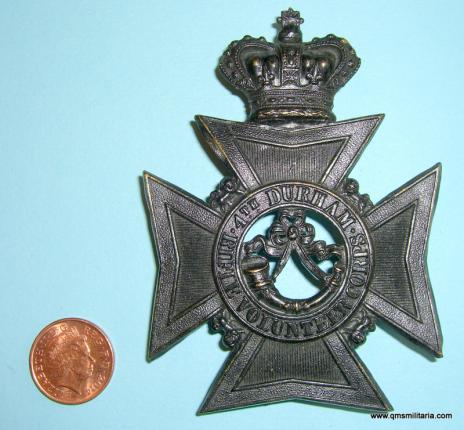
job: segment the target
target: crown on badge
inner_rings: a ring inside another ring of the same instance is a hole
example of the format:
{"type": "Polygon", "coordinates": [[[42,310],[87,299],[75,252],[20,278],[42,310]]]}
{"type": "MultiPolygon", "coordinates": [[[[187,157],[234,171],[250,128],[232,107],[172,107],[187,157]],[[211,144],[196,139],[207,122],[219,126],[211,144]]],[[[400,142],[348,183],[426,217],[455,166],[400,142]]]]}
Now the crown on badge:
{"type": "Polygon", "coordinates": [[[242,40],[232,42],[219,60],[219,68],[222,74],[233,87],[245,96],[248,104],[249,119],[253,121],[288,119],[321,121],[334,120],[335,116],[332,112],[334,95],[355,73],[359,67],[360,60],[346,39],[330,34],[322,38],[315,38],[310,42],[303,42],[300,26],[303,22],[300,13],[289,8],[287,11],[283,11],[277,21],[280,28],[275,44],[267,42],[264,37],[256,38],[245,36],[242,40]]]}

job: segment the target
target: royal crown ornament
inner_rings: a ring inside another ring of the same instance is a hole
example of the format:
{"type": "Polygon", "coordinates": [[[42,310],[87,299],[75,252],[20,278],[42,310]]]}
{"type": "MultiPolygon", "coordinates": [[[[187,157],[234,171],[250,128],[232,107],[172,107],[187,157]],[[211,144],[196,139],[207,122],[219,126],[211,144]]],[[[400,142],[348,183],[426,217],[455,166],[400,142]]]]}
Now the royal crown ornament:
{"type": "Polygon", "coordinates": [[[269,43],[263,38],[256,39],[246,35],[242,40],[232,42],[220,60],[219,69],[231,86],[244,95],[247,101],[250,121],[266,121],[271,119],[288,121],[289,119],[319,121],[335,120],[332,110],[334,94],[357,72],[360,62],[355,52],[346,40],[330,34],[324,38],[315,38],[309,43],[302,43],[300,24],[304,22],[299,13],[290,9],[282,13],[277,22],[281,25],[276,44],[269,43]]]}
{"type": "Polygon", "coordinates": [[[302,42],[300,13],[289,9],[277,20],[280,30],[275,44],[248,36],[230,45],[220,59],[219,69],[227,83],[244,96],[248,104],[248,121],[243,123],[198,116],[196,122],[212,152],[233,175],[223,179],[205,202],[147,172],[144,176],[146,199],[158,260],[158,271],[149,344],[149,359],[156,358],[201,324],[208,322],[212,330],[221,334],[222,345],[230,351],[227,360],[198,411],[204,413],[258,404],[289,400],[321,402],[367,410],[389,410],[391,406],[354,350],[375,328],[377,319],[384,320],[400,333],[412,339],[436,356],[441,357],[442,339],[425,262],[428,237],[440,179],[440,164],[419,175],[375,204],[364,194],[360,194],[358,182],[347,176],[384,117],[377,115],[336,122],[332,110],[334,93],[356,73],[360,60],[347,41],[332,35],[306,43],[302,42]],[[307,298],[289,298],[279,290],[279,277],[287,268],[288,261],[293,261],[301,271],[308,286],[307,298]],[[309,286],[317,286],[317,293],[311,295],[309,286]],[[331,234],[321,239],[321,232],[326,229],[331,234]],[[256,229],[267,221],[267,226],[262,232],[256,229]]]}

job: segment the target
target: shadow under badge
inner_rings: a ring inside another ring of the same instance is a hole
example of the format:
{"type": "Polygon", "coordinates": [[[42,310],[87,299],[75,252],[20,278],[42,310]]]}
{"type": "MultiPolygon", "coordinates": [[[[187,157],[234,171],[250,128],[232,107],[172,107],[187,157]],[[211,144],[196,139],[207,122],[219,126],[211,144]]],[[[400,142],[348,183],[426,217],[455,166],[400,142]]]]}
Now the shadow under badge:
{"type": "Polygon", "coordinates": [[[359,184],[348,175],[383,118],[382,114],[337,122],[332,111],[334,94],[357,72],[360,60],[346,39],[330,35],[303,43],[300,28],[303,21],[298,12],[288,9],[277,20],[280,29],[275,44],[248,36],[231,43],[220,59],[219,70],[223,80],[247,101],[248,120],[243,123],[202,116],[195,117],[198,127],[214,154],[234,176],[224,178],[206,202],[149,173],[144,174],[144,186],[159,268],[153,310],[149,347],[149,359],[156,358],[208,319],[212,330],[222,333],[223,346],[230,350],[230,355],[199,410],[199,414],[258,404],[290,400],[321,402],[367,410],[390,410],[390,404],[354,350],[374,329],[378,317],[440,358],[442,339],[425,262],[427,242],[440,179],[440,164],[422,173],[374,205],[368,195],[359,193],[359,184]],[[297,261],[308,280],[318,287],[318,294],[302,299],[290,299],[279,292],[276,281],[290,257],[297,261]],[[265,215],[275,216],[265,233],[245,240],[251,227],[265,215]],[[317,222],[322,222],[332,232],[335,244],[317,240],[317,222]]]}

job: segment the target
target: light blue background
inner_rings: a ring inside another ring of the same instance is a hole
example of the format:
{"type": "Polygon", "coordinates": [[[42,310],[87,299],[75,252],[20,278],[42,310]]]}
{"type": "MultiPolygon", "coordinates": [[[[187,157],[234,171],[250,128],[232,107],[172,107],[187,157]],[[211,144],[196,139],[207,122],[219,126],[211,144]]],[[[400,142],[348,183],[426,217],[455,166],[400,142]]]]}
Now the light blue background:
{"type": "Polygon", "coordinates": [[[463,1],[226,1],[62,1],[22,2],[14,0],[0,3],[0,186],[1,199],[0,314],[0,429],[15,429],[225,429],[332,428],[462,428],[463,290],[461,241],[463,167],[462,117],[463,81],[462,31],[463,1]],[[442,185],[429,244],[428,265],[444,335],[444,359],[433,362],[380,328],[357,350],[397,412],[453,412],[453,421],[372,421],[368,414],[315,405],[284,403],[200,417],[194,415],[227,354],[218,347],[219,338],[202,327],[152,364],[144,361],[155,275],[155,262],[138,180],[144,168],[204,199],[222,177],[196,138],[190,123],[196,113],[240,121],[244,120],[243,103],[220,84],[214,73],[218,58],[229,42],[246,34],[274,38],[273,19],[290,5],[302,12],[305,41],[331,32],[348,38],[363,61],[360,70],[336,98],[335,111],[339,120],[383,112],[387,117],[354,170],[363,190],[376,201],[437,161],[443,161],[442,185]],[[85,405],[70,407],[50,402],[35,387],[28,372],[28,351],[38,331],[53,320],[72,316],[86,318],[100,325],[113,340],[117,361],[113,379],[103,394],[85,405]]]}

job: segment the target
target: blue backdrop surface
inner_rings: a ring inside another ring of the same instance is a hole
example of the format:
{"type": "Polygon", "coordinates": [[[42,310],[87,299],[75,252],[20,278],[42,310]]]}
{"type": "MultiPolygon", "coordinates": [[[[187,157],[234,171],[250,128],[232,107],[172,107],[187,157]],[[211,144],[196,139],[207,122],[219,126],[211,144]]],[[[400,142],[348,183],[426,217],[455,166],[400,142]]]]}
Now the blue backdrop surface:
{"type": "Polygon", "coordinates": [[[140,186],[140,174],[146,169],[204,199],[222,177],[196,138],[191,122],[196,113],[239,121],[245,118],[243,103],[220,84],[214,73],[218,58],[230,41],[246,35],[275,37],[274,18],[290,4],[282,1],[90,1],[2,2],[0,16],[0,234],[1,240],[0,287],[0,428],[5,429],[220,429],[339,428],[462,428],[463,276],[459,261],[463,204],[462,89],[461,23],[464,10],[462,1],[292,1],[290,5],[305,17],[304,40],[331,33],[347,37],[363,61],[360,70],[334,100],[338,120],[384,112],[387,116],[352,173],[375,202],[439,160],[443,163],[442,184],[429,244],[428,266],[444,336],[444,359],[432,360],[392,333],[379,328],[358,351],[397,412],[453,413],[453,420],[419,420],[373,421],[368,414],[316,405],[289,402],[199,417],[194,415],[227,354],[218,347],[219,338],[202,327],[153,363],[145,361],[147,338],[156,268],[140,186]],[[109,387],[90,403],[72,407],[51,402],[35,388],[28,370],[29,348],[40,328],[62,317],[82,317],[100,325],[111,338],[116,352],[116,369],[109,387]]]}

